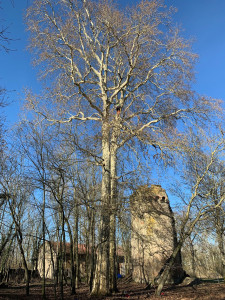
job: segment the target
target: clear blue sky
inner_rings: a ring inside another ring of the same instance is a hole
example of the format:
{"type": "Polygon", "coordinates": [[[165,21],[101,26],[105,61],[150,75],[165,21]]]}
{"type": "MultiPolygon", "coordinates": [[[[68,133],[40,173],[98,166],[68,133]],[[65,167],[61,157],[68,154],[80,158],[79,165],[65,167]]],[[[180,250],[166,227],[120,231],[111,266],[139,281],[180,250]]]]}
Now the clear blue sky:
{"type": "MultiPolygon", "coordinates": [[[[225,78],[225,0],[165,0],[166,4],[176,6],[178,10],[174,17],[175,22],[182,26],[184,36],[195,38],[193,49],[199,56],[199,62],[196,67],[196,81],[195,88],[198,93],[216,98],[225,99],[225,86],[224,82],[225,78]]],[[[9,125],[18,120],[20,102],[23,98],[23,89],[27,87],[32,89],[37,92],[40,87],[36,78],[36,72],[31,63],[31,56],[26,50],[28,43],[23,20],[24,11],[33,0],[1,0],[0,20],[5,19],[5,25],[9,26],[9,36],[15,40],[11,42],[10,47],[16,50],[7,54],[2,51],[0,53],[0,86],[6,88],[10,91],[8,95],[9,99],[15,101],[4,111],[9,125]]],[[[118,2],[124,5],[137,2],[136,0],[131,1],[127,0],[118,0],[118,2]]]]}

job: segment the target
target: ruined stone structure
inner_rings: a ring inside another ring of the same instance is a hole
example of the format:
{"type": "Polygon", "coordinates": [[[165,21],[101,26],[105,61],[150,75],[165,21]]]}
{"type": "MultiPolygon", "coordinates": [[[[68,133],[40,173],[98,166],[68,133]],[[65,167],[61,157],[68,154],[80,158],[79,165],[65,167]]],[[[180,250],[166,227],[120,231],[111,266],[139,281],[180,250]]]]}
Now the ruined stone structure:
{"type": "MultiPolygon", "coordinates": [[[[152,185],[150,188],[146,186],[139,187],[139,188],[131,197],[130,201],[131,205],[132,221],[131,256],[132,254],[132,274],[135,281],[149,284],[154,282],[154,280],[160,272],[172,253],[173,250],[177,243],[177,238],[173,213],[169,203],[168,197],[164,189],[159,185],[152,185]]],[[[176,262],[171,271],[168,280],[171,283],[178,283],[184,275],[181,262],[181,255],[179,252],[176,261],[176,262]]]]}

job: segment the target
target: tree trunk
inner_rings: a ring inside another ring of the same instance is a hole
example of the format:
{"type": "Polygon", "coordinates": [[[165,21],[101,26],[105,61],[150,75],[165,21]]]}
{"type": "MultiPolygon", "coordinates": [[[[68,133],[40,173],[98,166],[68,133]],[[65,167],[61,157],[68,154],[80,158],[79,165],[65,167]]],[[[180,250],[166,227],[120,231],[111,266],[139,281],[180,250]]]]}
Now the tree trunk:
{"type": "Polygon", "coordinates": [[[60,242],[59,257],[59,280],[60,290],[61,300],[63,300],[63,268],[62,253],[63,249],[62,251],[63,244],[62,246],[62,240],[60,237],[60,242]]]}
{"type": "Polygon", "coordinates": [[[63,285],[64,267],[64,242],[63,244],[64,239],[63,234],[64,236],[64,223],[63,208],[61,203],[60,208],[60,216],[61,226],[60,241],[59,256],[58,254],[59,260],[59,276],[60,294],[60,299],[63,300],[64,296],[63,295],[63,285]]]}
{"type": "Polygon", "coordinates": [[[90,270],[90,279],[89,281],[90,291],[92,291],[93,284],[93,280],[95,267],[95,255],[96,257],[95,248],[95,212],[96,211],[92,210],[91,215],[91,258],[90,265],[91,263],[90,270]]]}
{"type": "Polygon", "coordinates": [[[18,242],[22,258],[23,265],[25,272],[26,289],[26,293],[27,297],[29,294],[29,283],[30,281],[29,272],[26,260],[25,255],[22,244],[22,234],[20,230],[19,231],[16,224],[17,238],[18,242]]]}
{"type": "Polygon", "coordinates": [[[110,144],[109,127],[109,123],[107,119],[104,119],[102,126],[102,148],[103,168],[102,173],[101,206],[101,218],[100,231],[99,244],[97,250],[97,254],[96,269],[94,278],[93,283],[92,295],[105,295],[109,294],[109,230],[110,222],[109,218],[110,198],[110,144]]]}
{"type": "Polygon", "coordinates": [[[63,285],[64,276],[64,272],[65,254],[65,236],[64,219],[64,215],[62,203],[61,204],[61,227],[62,225],[61,234],[60,246],[61,264],[61,270],[60,268],[61,274],[60,273],[61,277],[60,287],[61,295],[61,300],[65,299],[64,298],[64,293],[63,295],[64,290],[63,285]]]}
{"type": "Polygon", "coordinates": [[[43,199],[42,216],[42,228],[43,244],[43,255],[42,259],[43,269],[42,288],[42,298],[45,299],[46,299],[45,288],[45,187],[43,183],[43,199]]]}
{"type": "Polygon", "coordinates": [[[89,251],[90,247],[89,243],[90,227],[90,223],[89,221],[88,228],[88,232],[86,232],[86,248],[85,263],[86,280],[86,284],[90,283],[89,282],[89,264],[90,266],[89,251]]]}
{"type": "Polygon", "coordinates": [[[74,188],[74,192],[75,210],[75,221],[74,238],[74,252],[75,270],[75,286],[77,290],[79,286],[79,261],[78,244],[78,239],[79,221],[79,215],[78,204],[78,200],[76,196],[75,198],[75,190],[74,188]]]}
{"type": "Polygon", "coordinates": [[[158,286],[156,291],[156,295],[159,296],[160,296],[163,288],[169,275],[169,273],[172,267],[175,262],[180,251],[183,243],[181,242],[179,242],[173,252],[169,260],[165,266],[163,271],[160,277],[158,282],[158,286]]]}
{"type": "Polygon", "coordinates": [[[76,291],[75,288],[75,269],[74,264],[75,266],[74,261],[74,250],[73,237],[70,225],[68,220],[65,216],[65,221],[67,225],[69,235],[70,239],[70,252],[71,268],[71,294],[74,295],[76,291]]]}
{"type": "MultiPolygon", "coordinates": [[[[48,242],[48,243],[50,250],[51,260],[53,272],[54,284],[54,295],[56,300],[56,286],[58,283],[58,274],[57,276],[58,272],[58,267],[56,267],[58,263],[57,264],[58,258],[58,249],[57,247],[56,254],[57,252],[56,259],[56,263],[55,265],[54,258],[53,252],[54,252],[52,243],[50,242],[48,242]]],[[[57,227],[57,239],[56,239],[58,242],[58,224],[57,227]]],[[[49,235],[50,237],[50,235],[47,228],[46,229],[49,235]]]]}
{"type": "Polygon", "coordinates": [[[111,202],[110,223],[110,241],[109,254],[110,268],[109,272],[110,286],[110,291],[113,292],[117,292],[117,272],[116,251],[116,217],[117,195],[117,180],[116,161],[117,147],[116,142],[115,129],[114,127],[114,132],[112,138],[112,142],[110,150],[110,157],[111,189],[111,202]]]}
{"type": "Polygon", "coordinates": [[[57,229],[56,231],[57,235],[56,242],[57,240],[56,253],[56,260],[55,277],[55,286],[58,286],[59,285],[60,269],[60,255],[59,244],[60,240],[59,229],[59,225],[57,221],[57,229]]]}

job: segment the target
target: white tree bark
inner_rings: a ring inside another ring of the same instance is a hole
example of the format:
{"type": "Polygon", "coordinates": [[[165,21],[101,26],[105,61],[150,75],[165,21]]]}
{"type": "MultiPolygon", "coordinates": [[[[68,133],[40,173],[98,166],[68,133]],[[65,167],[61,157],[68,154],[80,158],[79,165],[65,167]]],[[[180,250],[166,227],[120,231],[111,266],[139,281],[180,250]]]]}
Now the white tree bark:
{"type": "Polygon", "coordinates": [[[92,294],[104,295],[109,293],[109,243],[110,221],[110,210],[109,212],[110,204],[110,148],[109,123],[107,119],[102,123],[102,152],[103,164],[102,177],[101,200],[101,220],[100,231],[99,244],[97,250],[97,257],[95,275],[93,282],[92,294]]]}

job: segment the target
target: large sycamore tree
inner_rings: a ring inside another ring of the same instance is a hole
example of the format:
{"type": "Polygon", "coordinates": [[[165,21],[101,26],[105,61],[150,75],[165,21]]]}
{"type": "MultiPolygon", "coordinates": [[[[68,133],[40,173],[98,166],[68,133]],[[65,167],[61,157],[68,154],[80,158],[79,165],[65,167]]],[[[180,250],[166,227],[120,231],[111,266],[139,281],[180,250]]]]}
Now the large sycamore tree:
{"type": "Polygon", "coordinates": [[[173,10],[168,8],[160,0],[142,1],[133,7],[125,8],[113,1],[65,0],[35,0],[27,12],[27,22],[30,33],[30,44],[35,63],[40,64],[41,75],[46,87],[43,94],[39,97],[29,94],[27,98],[32,108],[53,123],[59,122],[64,123],[73,122],[75,127],[80,122],[85,129],[84,134],[100,141],[100,152],[96,152],[98,147],[89,152],[102,167],[102,185],[101,189],[102,217],[95,274],[93,283],[92,294],[107,294],[111,288],[115,289],[115,263],[113,258],[115,253],[115,224],[116,178],[117,156],[120,150],[128,144],[137,140],[155,147],[163,147],[166,141],[176,134],[176,126],[179,121],[205,113],[209,103],[206,99],[195,96],[190,87],[193,74],[193,68],[196,57],[191,51],[190,43],[181,37],[178,30],[172,26],[171,21],[173,10]]]}

